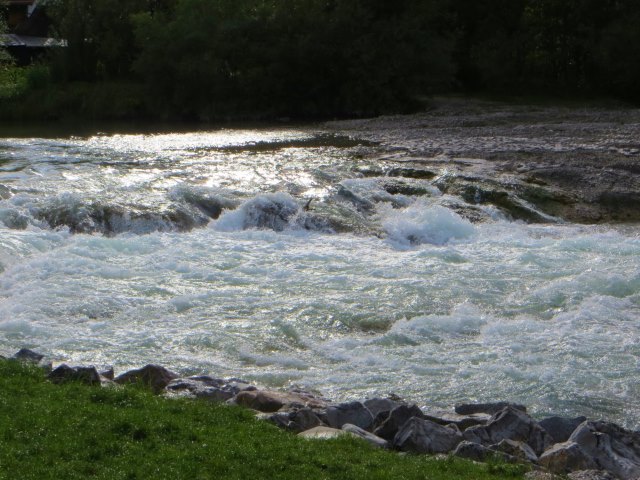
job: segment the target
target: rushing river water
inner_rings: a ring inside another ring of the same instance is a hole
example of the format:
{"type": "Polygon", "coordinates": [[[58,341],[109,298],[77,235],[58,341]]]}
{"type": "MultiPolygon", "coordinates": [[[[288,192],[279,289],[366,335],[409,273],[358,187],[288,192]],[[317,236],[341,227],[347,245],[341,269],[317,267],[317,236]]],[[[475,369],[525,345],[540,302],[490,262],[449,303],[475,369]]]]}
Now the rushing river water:
{"type": "Polygon", "coordinates": [[[335,124],[322,126],[237,129],[151,134],[102,134],[48,138],[0,138],[0,353],[9,354],[23,346],[31,346],[61,361],[115,365],[117,371],[155,361],[182,372],[244,377],[264,385],[284,387],[294,384],[317,389],[332,399],[360,398],[393,392],[426,406],[446,407],[469,400],[512,400],[529,405],[534,413],[579,414],[609,419],[637,429],[640,422],[640,234],[638,226],[588,226],[565,223],[528,223],[511,221],[491,204],[478,207],[486,219],[471,223],[457,208],[463,200],[440,192],[434,179],[411,179],[401,184],[360,172],[376,168],[376,155],[389,146],[375,130],[359,136],[335,124]]]}

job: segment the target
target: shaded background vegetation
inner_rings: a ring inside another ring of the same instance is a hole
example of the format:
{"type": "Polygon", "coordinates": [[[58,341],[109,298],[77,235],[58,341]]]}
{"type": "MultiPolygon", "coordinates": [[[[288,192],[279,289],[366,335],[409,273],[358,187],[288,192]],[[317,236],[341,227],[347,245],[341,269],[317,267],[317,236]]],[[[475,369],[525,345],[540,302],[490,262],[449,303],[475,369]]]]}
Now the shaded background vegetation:
{"type": "Polygon", "coordinates": [[[68,47],[54,52],[29,71],[20,94],[0,108],[0,117],[27,116],[43,108],[53,118],[67,111],[95,117],[140,117],[207,120],[249,118],[365,116],[391,112],[405,112],[419,107],[429,94],[454,92],[525,95],[613,97],[636,102],[640,100],[640,3],[636,0],[152,0],[48,0],[47,11],[53,22],[51,34],[68,40],[68,47]]]}

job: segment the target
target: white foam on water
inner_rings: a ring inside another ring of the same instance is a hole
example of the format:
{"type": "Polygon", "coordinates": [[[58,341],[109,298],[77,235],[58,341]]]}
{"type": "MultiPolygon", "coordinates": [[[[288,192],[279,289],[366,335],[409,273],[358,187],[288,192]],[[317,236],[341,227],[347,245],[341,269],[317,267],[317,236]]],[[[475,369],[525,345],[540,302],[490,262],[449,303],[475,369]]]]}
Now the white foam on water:
{"type": "MultiPolygon", "coordinates": [[[[640,413],[640,229],[565,225],[528,225],[500,220],[473,225],[442,205],[441,196],[403,203],[406,198],[381,192],[372,181],[346,183],[368,200],[375,192],[377,217],[385,230],[379,236],[309,230],[303,201],[297,194],[256,189],[254,172],[237,180],[244,196],[229,195],[229,208],[208,227],[181,233],[173,231],[109,236],[70,233],[29,224],[23,231],[0,226],[0,353],[6,355],[28,345],[69,363],[114,364],[118,371],[157,361],[181,372],[243,377],[271,386],[304,385],[339,400],[393,392],[425,405],[447,407],[462,401],[512,400],[528,404],[533,412],[604,417],[637,429],[640,413]],[[239,198],[249,199],[236,208],[239,198]]],[[[118,203],[120,168],[131,174],[112,151],[130,152],[156,141],[163,160],[179,179],[198,178],[194,185],[171,184],[158,173],[158,183],[133,192],[133,204],[160,206],[194,196],[194,202],[228,196],[220,187],[216,167],[225,174],[259,161],[233,153],[227,163],[205,150],[211,139],[177,136],[162,140],[140,137],[127,149],[127,138],[94,138],[87,152],[81,139],[71,141],[73,166],[42,160],[52,170],[42,178],[26,172],[23,178],[10,177],[15,192],[0,207],[27,210],[43,198],[50,200],[67,190],[81,210],[87,199],[118,203]],[[55,172],[67,168],[82,177],[77,186],[55,172]],[[101,172],[95,156],[99,149],[113,171],[101,172]],[[170,160],[181,150],[197,165],[191,170],[185,158],[170,160]],[[167,153],[167,145],[183,141],[190,144],[167,153]],[[94,163],[85,169],[83,151],[94,163]],[[89,196],[84,189],[88,184],[94,189],[89,196]]],[[[310,165],[294,165],[304,172],[335,161],[339,184],[351,161],[341,157],[324,158],[316,152],[306,153],[310,165]]],[[[260,174],[272,170],[265,184],[286,186],[291,172],[275,173],[270,152],[260,174]]],[[[48,151],[61,162],[60,145],[17,145],[36,156],[48,151]]],[[[153,159],[134,157],[137,166],[153,159]]]]}
{"type": "Polygon", "coordinates": [[[427,243],[437,245],[443,245],[452,240],[466,239],[471,237],[475,232],[475,228],[471,223],[445,207],[428,203],[423,200],[419,200],[410,206],[401,210],[389,210],[384,214],[383,226],[388,235],[390,240],[404,246],[427,243]]]}

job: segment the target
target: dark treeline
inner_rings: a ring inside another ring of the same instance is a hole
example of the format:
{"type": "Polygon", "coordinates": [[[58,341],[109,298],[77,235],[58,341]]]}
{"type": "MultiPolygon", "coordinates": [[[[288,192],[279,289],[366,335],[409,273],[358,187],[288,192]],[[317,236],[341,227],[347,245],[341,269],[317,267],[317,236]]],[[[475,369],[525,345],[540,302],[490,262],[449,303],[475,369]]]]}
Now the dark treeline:
{"type": "Polygon", "coordinates": [[[410,111],[430,94],[449,92],[486,93],[508,95],[595,96],[640,101],[640,1],[628,0],[48,0],[47,11],[52,20],[52,34],[68,40],[68,47],[50,56],[46,64],[49,87],[85,84],[102,86],[114,96],[133,97],[122,110],[122,115],[196,119],[354,116],[410,111]]]}

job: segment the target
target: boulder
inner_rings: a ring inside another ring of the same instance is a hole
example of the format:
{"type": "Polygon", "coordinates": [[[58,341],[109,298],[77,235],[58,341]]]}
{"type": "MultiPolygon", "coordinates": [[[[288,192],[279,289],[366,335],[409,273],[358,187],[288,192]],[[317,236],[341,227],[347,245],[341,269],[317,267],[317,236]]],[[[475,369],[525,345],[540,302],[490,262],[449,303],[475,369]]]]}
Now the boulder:
{"type": "Polygon", "coordinates": [[[462,415],[485,414],[494,415],[509,407],[526,413],[527,410],[525,406],[507,402],[497,402],[493,403],[460,404],[455,406],[455,413],[462,415]]]}
{"type": "Polygon", "coordinates": [[[542,427],[541,427],[529,416],[522,410],[509,406],[493,416],[486,426],[479,426],[468,428],[464,433],[464,438],[469,441],[482,444],[486,446],[497,444],[505,439],[520,441],[527,443],[538,456],[554,443],[551,438],[542,427]]]}
{"type": "Polygon", "coordinates": [[[263,390],[245,390],[240,392],[232,399],[229,402],[259,411],[269,413],[276,412],[282,409],[297,409],[306,407],[314,409],[321,409],[327,407],[327,402],[323,399],[316,397],[309,393],[305,392],[282,392],[263,390]]]}
{"type": "Polygon", "coordinates": [[[480,414],[462,415],[441,411],[426,411],[424,414],[424,418],[439,424],[442,425],[456,425],[462,432],[468,428],[479,425],[486,425],[491,418],[491,415],[479,413],[480,414]]]}
{"type": "MultiPolygon", "coordinates": [[[[599,422],[584,422],[572,434],[567,443],[575,443],[586,455],[592,459],[600,470],[605,470],[622,479],[635,479],[640,477],[640,436],[637,432],[633,432],[611,423],[597,421],[599,422]]],[[[582,470],[593,469],[589,467],[582,470]]]]}
{"type": "Polygon", "coordinates": [[[368,399],[363,402],[364,406],[370,411],[374,418],[377,418],[379,414],[384,413],[388,413],[395,408],[401,404],[401,402],[390,398],[375,398],[371,399],[368,399]]]}
{"type": "Polygon", "coordinates": [[[436,173],[430,170],[423,169],[419,168],[397,167],[389,170],[387,174],[390,177],[401,177],[417,179],[424,179],[429,180],[435,177],[436,173]]]}
{"type": "Polygon", "coordinates": [[[30,363],[37,364],[44,359],[44,355],[41,354],[26,348],[23,348],[17,352],[12,358],[26,363],[30,363]]]}
{"type": "Polygon", "coordinates": [[[504,453],[522,462],[534,463],[538,463],[538,457],[533,450],[528,444],[521,441],[516,441],[508,439],[505,439],[500,442],[489,447],[491,450],[504,453]]]}
{"type": "Polygon", "coordinates": [[[554,443],[561,443],[567,441],[571,435],[580,424],[587,420],[584,416],[573,418],[561,417],[555,416],[546,418],[538,422],[541,427],[545,429],[552,438],[554,443]]]}
{"type": "Polygon", "coordinates": [[[323,440],[335,438],[339,437],[343,435],[347,435],[350,434],[342,430],[322,426],[318,426],[309,430],[299,433],[298,436],[309,439],[318,439],[323,440]]]}
{"type": "Polygon", "coordinates": [[[47,378],[54,383],[59,384],[70,382],[77,382],[89,385],[100,385],[101,381],[100,376],[95,367],[71,367],[65,364],[62,364],[53,370],[48,374],[47,378]]]}
{"type": "Polygon", "coordinates": [[[503,452],[496,451],[480,444],[467,441],[462,441],[456,448],[453,454],[455,456],[481,462],[496,458],[509,463],[515,463],[517,459],[503,452]]]}
{"type": "Polygon", "coordinates": [[[386,440],[390,441],[394,438],[401,427],[411,418],[424,418],[424,415],[422,411],[416,404],[412,405],[400,405],[392,410],[382,425],[374,430],[374,434],[386,440]]]}
{"type": "Polygon", "coordinates": [[[322,425],[321,420],[311,408],[305,407],[306,408],[299,409],[290,413],[290,429],[297,431],[304,431],[322,425]]]}
{"type": "Polygon", "coordinates": [[[100,376],[107,380],[113,381],[115,377],[114,367],[108,367],[107,369],[99,372],[100,376]]]}
{"type": "Polygon", "coordinates": [[[371,429],[374,419],[370,411],[360,402],[349,402],[326,408],[326,415],[327,423],[330,427],[337,428],[342,428],[343,425],[349,423],[357,426],[365,430],[371,429]]]}
{"type": "Polygon", "coordinates": [[[389,445],[387,441],[355,425],[346,423],[342,426],[342,430],[363,439],[373,446],[380,448],[388,448],[389,445]]]}
{"type": "Polygon", "coordinates": [[[539,463],[551,472],[559,474],[565,474],[572,471],[596,469],[598,467],[594,460],[576,443],[568,441],[562,443],[556,444],[542,454],[539,459],[539,463]]]}
{"type": "Polygon", "coordinates": [[[156,393],[161,393],[171,381],[179,377],[177,374],[172,372],[161,366],[149,364],[140,369],[132,370],[120,375],[114,379],[115,383],[122,384],[127,384],[132,383],[145,385],[151,388],[156,393]]]}
{"type": "Polygon", "coordinates": [[[272,414],[263,414],[265,417],[260,417],[272,423],[281,428],[295,432],[301,432],[306,431],[318,426],[323,426],[322,422],[313,410],[305,407],[301,409],[292,411],[277,412],[272,414]]]}
{"type": "Polygon", "coordinates": [[[228,381],[221,379],[217,379],[207,376],[196,376],[198,377],[180,378],[172,380],[166,387],[166,392],[170,395],[188,396],[195,398],[199,398],[222,402],[229,400],[242,391],[251,391],[256,390],[256,387],[245,383],[240,383],[232,380],[228,381]]]}
{"type": "Polygon", "coordinates": [[[442,426],[428,420],[424,420],[420,418],[414,417],[406,422],[398,432],[394,438],[392,443],[394,448],[402,451],[426,454],[447,453],[452,451],[462,442],[463,438],[460,432],[451,428],[442,426]]]}

